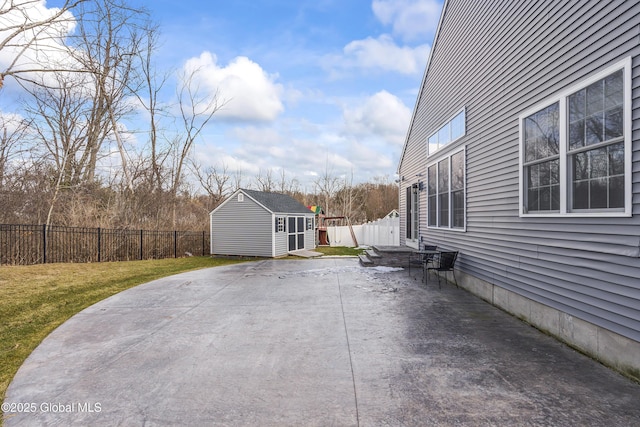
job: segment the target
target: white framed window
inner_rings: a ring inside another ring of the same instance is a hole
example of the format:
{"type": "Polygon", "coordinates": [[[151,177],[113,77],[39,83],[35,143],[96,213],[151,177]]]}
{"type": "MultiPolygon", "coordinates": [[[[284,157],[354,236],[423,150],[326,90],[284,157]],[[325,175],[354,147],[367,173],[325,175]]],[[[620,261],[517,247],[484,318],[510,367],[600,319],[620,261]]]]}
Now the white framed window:
{"type": "Polygon", "coordinates": [[[244,200],[244,195],[243,193],[239,193],[237,196],[237,201],[239,202],[243,202],[244,200]]]}
{"type": "Polygon", "coordinates": [[[437,151],[465,135],[466,131],[466,113],[464,108],[457,113],[457,114],[438,129],[438,130],[428,137],[427,142],[427,154],[432,155],[437,151]]]}
{"type": "Polygon", "coordinates": [[[427,227],[432,228],[443,228],[461,231],[466,231],[466,148],[462,149],[440,158],[427,166],[427,227]]]}
{"type": "Polygon", "coordinates": [[[277,233],[284,232],[286,231],[285,226],[286,222],[285,221],[285,217],[276,217],[275,220],[275,232],[277,233]]]}
{"type": "Polygon", "coordinates": [[[313,230],[314,228],[314,218],[310,217],[307,217],[306,220],[306,230],[313,230]]]}
{"type": "Polygon", "coordinates": [[[630,216],[632,205],[631,176],[631,58],[619,62],[524,113],[520,117],[520,216],[630,216]]]}

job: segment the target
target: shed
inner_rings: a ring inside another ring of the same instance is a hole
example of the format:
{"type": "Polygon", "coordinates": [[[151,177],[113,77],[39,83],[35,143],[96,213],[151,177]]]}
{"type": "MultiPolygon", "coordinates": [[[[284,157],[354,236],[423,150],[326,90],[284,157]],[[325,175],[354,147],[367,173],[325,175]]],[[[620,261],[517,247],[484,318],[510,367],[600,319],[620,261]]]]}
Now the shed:
{"type": "Polygon", "coordinates": [[[239,189],[210,213],[211,254],[220,255],[271,257],[281,257],[298,250],[311,250],[316,247],[315,236],[315,214],[292,197],[285,194],[244,189],[239,189]]]}

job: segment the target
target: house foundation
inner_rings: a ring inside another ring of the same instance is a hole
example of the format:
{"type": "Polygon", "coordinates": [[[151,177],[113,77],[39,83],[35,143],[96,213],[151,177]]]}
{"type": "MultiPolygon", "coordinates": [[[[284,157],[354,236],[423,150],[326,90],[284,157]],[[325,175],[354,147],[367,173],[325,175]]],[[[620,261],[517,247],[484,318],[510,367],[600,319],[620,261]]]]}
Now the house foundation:
{"type": "Polygon", "coordinates": [[[571,347],[591,357],[609,367],[635,380],[640,382],[640,342],[628,338],[561,311],[535,301],[460,271],[456,270],[458,285],[473,294],[567,344],[571,347]]]}

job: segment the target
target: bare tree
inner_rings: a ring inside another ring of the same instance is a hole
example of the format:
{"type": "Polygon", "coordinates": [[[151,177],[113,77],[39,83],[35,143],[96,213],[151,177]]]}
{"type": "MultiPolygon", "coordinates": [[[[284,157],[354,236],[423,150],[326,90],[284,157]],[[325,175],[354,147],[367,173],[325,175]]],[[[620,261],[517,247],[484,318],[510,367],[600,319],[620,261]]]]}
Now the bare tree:
{"type": "Polygon", "coordinates": [[[381,218],[388,214],[393,210],[398,208],[398,185],[390,182],[387,176],[374,177],[373,182],[365,183],[358,185],[364,190],[367,195],[365,204],[362,209],[367,220],[373,220],[381,218]]]}
{"type": "Polygon", "coordinates": [[[298,180],[294,178],[290,179],[287,177],[285,169],[281,168],[280,170],[277,190],[282,193],[288,194],[293,196],[300,191],[300,185],[298,180]]]}
{"type": "Polygon", "coordinates": [[[231,191],[230,186],[231,177],[228,172],[228,166],[223,163],[221,167],[214,166],[210,166],[203,169],[201,165],[198,164],[194,161],[191,166],[192,171],[198,180],[201,186],[207,193],[211,202],[207,210],[212,210],[225,200],[231,191]]]}
{"type": "Polygon", "coordinates": [[[367,218],[362,213],[366,198],[366,192],[359,186],[354,186],[353,179],[353,170],[351,175],[344,178],[341,183],[342,187],[338,190],[335,196],[335,203],[337,207],[337,211],[343,216],[347,217],[354,222],[362,222],[367,218]]]}
{"type": "Polygon", "coordinates": [[[234,185],[233,190],[235,191],[243,187],[244,183],[244,175],[243,170],[239,167],[237,167],[233,176],[233,183],[234,185]]]}
{"type": "MultiPolygon", "coordinates": [[[[45,85],[41,85],[30,88],[31,93],[30,104],[25,105],[25,111],[32,118],[30,127],[39,147],[41,147],[41,160],[51,165],[53,192],[49,202],[46,224],[50,224],[54,209],[62,188],[71,188],[84,183],[87,175],[93,176],[93,172],[88,172],[87,168],[96,167],[88,165],[89,158],[87,147],[89,133],[87,128],[94,104],[92,98],[85,93],[82,80],[65,73],[56,72],[47,77],[58,82],[56,88],[45,85]]],[[[105,137],[104,131],[101,139],[105,137]]]]}
{"type": "Polygon", "coordinates": [[[51,14],[43,18],[34,16],[32,8],[42,2],[38,0],[2,0],[0,6],[0,27],[6,33],[0,40],[0,51],[12,51],[11,61],[0,73],[0,89],[4,84],[4,79],[10,76],[19,80],[31,81],[30,75],[47,71],[61,71],[53,64],[47,64],[47,61],[39,61],[37,57],[27,58],[28,52],[32,51],[46,57],[47,50],[51,53],[58,40],[66,36],[60,31],[66,31],[66,24],[75,20],[69,11],[87,0],[66,0],[59,8],[51,9],[51,14]],[[17,67],[22,58],[30,64],[25,67],[17,67]]]}
{"type": "Polygon", "coordinates": [[[181,84],[178,90],[178,104],[180,112],[181,128],[180,132],[170,139],[170,148],[172,161],[170,193],[173,198],[173,224],[176,225],[176,219],[177,196],[184,179],[184,170],[187,164],[190,152],[196,140],[217,111],[223,107],[226,102],[219,98],[218,91],[212,95],[203,93],[198,82],[198,75],[201,69],[188,70],[179,75],[181,84]]]}
{"type": "Polygon", "coordinates": [[[40,86],[30,89],[31,96],[24,109],[31,119],[32,128],[39,140],[39,145],[46,150],[46,157],[53,161],[61,183],[68,187],[92,180],[95,173],[97,153],[108,133],[107,124],[97,111],[100,107],[95,101],[94,94],[86,90],[85,82],[75,76],[63,73],[54,73],[49,77],[58,81],[57,87],[40,86]],[[94,160],[91,151],[96,151],[94,160]]]}
{"type": "MultiPolygon", "coordinates": [[[[352,176],[346,179],[336,176],[328,161],[324,173],[314,181],[315,196],[300,188],[300,183],[283,169],[263,169],[252,179],[239,168],[232,173],[227,165],[205,167],[194,162],[191,155],[195,143],[223,104],[217,94],[208,94],[199,88],[200,70],[188,70],[181,74],[173,133],[162,126],[171,113],[170,105],[162,103],[161,92],[168,81],[168,74],[157,73],[153,59],[158,33],[145,12],[131,7],[126,0],[59,0],[64,6],[38,25],[25,12],[12,28],[7,24],[0,42],[0,51],[13,50],[12,63],[0,77],[12,76],[34,95],[28,101],[26,120],[16,119],[15,126],[0,116],[0,195],[2,202],[1,217],[20,222],[55,223],[63,218],[76,225],[150,228],[171,227],[201,227],[206,221],[206,212],[216,207],[234,190],[248,184],[265,191],[278,191],[289,194],[302,201],[321,204],[329,215],[346,215],[355,220],[377,218],[397,206],[397,186],[383,182],[354,185],[352,176]],[[136,151],[127,141],[128,130],[123,126],[129,115],[137,114],[142,105],[149,127],[130,131],[144,131],[148,143],[136,151]],[[42,55],[42,65],[28,70],[24,65],[33,60],[31,51],[43,51],[43,47],[56,49],[55,56],[65,60],[49,64],[42,55]],[[99,172],[108,155],[116,166],[107,175],[99,172]],[[72,21],[76,26],[74,34],[67,34],[65,24],[72,21]],[[193,184],[199,182],[206,194],[195,194],[193,184]],[[27,148],[35,154],[33,147],[39,147],[38,156],[28,157],[27,148]],[[188,170],[195,179],[190,181],[188,170]]],[[[0,29],[8,20],[8,11],[38,4],[43,0],[0,0],[0,29]]]]}
{"type": "Polygon", "coordinates": [[[265,169],[267,170],[260,169],[258,173],[255,177],[255,182],[258,190],[265,192],[273,192],[276,188],[272,169],[265,169]]]}
{"type": "Polygon", "coordinates": [[[331,207],[331,203],[334,197],[341,187],[341,180],[333,174],[333,170],[329,168],[328,159],[327,160],[323,174],[314,181],[315,190],[318,194],[322,201],[322,207],[327,215],[335,215],[337,212],[332,211],[331,207]]]}
{"type": "Polygon", "coordinates": [[[127,97],[133,94],[131,89],[138,86],[134,81],[137,76],[135,72],[136,58],[140,58],[140,52],[146,48],[151,33],[148,15],[145,10],[130,7],[125,0],[95,0],[78,8],[78,26],[74,36],[70,40],[73,47],[68,51],[84,72],[90,74],[95,93],[94,98],[96,105],[95,114],[88,126],[89,141],[86,148],[91,166],[96,164],[100,147],[99,141],[96,137],[106,121],[109,125],[110,134],[115,140],[122,164],[122,171],[126,187],[133,192],[132,180],[128,168],[128,157],[119,122],[123,116],[131,113],[133,108],[127,101],[127,97]]]}
{"type": "Polygon", "coordinates": [[[26,150],[22,143],[29,127],[29,122],[24,118],[0,115],[0,187],[4,186],[4,179],[9,170],[10,162],[26,150]]]}
{"type": "Polygon", "coordinates": [[[162,192],[164,181],[163,166],[169,154],[161,142],[162,138],[160,126],[160,120],[165,111],[160,99],[160,94],[169,77],[169,73],[159,74],[152,59],[158,42],[158,28],[150,26],[146,29],[147,35],[144,40],[146,43],[140,51],[137,58],[138,64],[137,71],[139,78],[135,80],[140,83],[139,87],[131,88],[131,92],[135,95],[138,101],[147,113],[149,126],[148,130],[149,158],[149,179],[151,183],[151,190],[155,192],[162,192]]]}
{"type": "Polygon", "coordinates": [[[45,155],[55,163],[55,186],[47,217],[48,224],[61,189],[93,183],[96,178],[96,170],[101,156],[109,154],[109,147],[104,148],[105,142],[115,139],[121,162],[121,171],[126,188],[132,193],[133,189],[128,163],[128,158],[122,135],[122,126],[118,123],[134,109],[128,101],[134,82],[134,61],[150,32],[145,31],[149,26],[143,11],[131,8],[124,2],[117,0],[96,0],[88,3],[80,2],[74,11],[78,18],[74,34],[67,39],[68,46],[66,60],[69,65],[65,71],[50,71],[33,80],[34,85],[24,86],[32,96],[26,108],[33,120],[33,127],[40,139],[40,146],[45,148],[45,155]]]}

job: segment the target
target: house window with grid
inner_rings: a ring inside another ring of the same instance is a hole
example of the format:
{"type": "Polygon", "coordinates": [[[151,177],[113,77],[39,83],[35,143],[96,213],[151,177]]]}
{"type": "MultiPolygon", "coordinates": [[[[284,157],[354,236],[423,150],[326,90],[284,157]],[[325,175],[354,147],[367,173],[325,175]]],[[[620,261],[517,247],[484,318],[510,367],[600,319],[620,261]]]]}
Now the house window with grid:
{"type": "Polygon", "coordinates": [[[558,211],[560,207],[559,146],[560,142],[559,133],[559,103],[557,102],[529,116],[524,119],[524,132],[525,174],[527,185],[527,208],[529,212],[536,211],[558,211]]]}
{"type": "Polygon", "coordinates": [[[547,106],[521,116],[521,215],[625,216],[631,215],[630,62],[628,58],[561,94],[547,106]]]}
{"type": "Polygon", "coordinates": [[[446,228],[458,230],[465,230],[466,199],[465,186],[465,151],[464,149],[443,158],[428,166],[427,172],[428,212],[427,225],[431,228],[446,228]]]}
{"type": "Polygon", "coordinates": [[[571,181],[572,201],[571,206],[572,210],[591,209],[624,209],[624,128],[623,123],[624,113],[623,72],[620,70],[604,78],[569,96],[568,100],[569,120],[569,136],[568,159],[571,166],[571,181]]]}
{"type": "Polygon", "coordinates": [[[283,217],[276,217],[275,222],[275,230],[277,233],[281,232],[285,232],[285,218],[283,217]]]}

